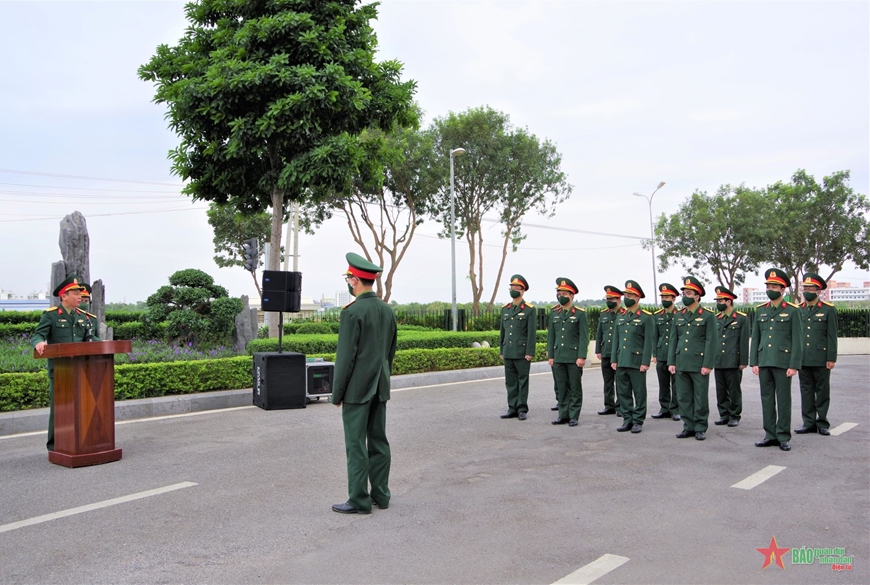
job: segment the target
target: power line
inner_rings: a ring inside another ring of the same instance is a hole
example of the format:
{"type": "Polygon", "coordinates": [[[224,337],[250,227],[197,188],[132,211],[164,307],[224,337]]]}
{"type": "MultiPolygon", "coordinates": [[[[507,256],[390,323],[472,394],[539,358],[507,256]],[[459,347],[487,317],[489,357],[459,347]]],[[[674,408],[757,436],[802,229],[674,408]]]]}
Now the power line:
{"type": "Polygon", "coordinates": [[[4,169],[0,169],[0,173],[50,177],[97,181],[121,183],[144,184],[177,187],[183,187],[184,184],[123,179],[116,179],[82,176],[50,173],[4,169]]]}
{"type": "MultiPolygon", "coordinates": [[[[200,210],[207,209],[206,207],[193,207],[189,208],[179,208],[158,210],[131,212],[103,213],[105,214],[89,214],[87,218],[98,217],[116,216],[157,213],[162,213],[178,211],[200,210]]],[[[53,219],[58,220],[62,220],[64,216],[55,216],[49,217],[45,216],[40,218],[26,219],[0,220],[0,223],[34,221],[41,221],[53,219]]]]}
{"type": "Polygon", "coordinates": [[[24,187],[31,187],[43,189],[64,189],[88,191],[126,192],[135,193],[147,193],[180,194],[180,191],[156,190],[145,190],[109,188],[76,187],[66,186],[40,185],[27,184],[4,182],[0,182],[0,185],[4,185],[24,187]]]}

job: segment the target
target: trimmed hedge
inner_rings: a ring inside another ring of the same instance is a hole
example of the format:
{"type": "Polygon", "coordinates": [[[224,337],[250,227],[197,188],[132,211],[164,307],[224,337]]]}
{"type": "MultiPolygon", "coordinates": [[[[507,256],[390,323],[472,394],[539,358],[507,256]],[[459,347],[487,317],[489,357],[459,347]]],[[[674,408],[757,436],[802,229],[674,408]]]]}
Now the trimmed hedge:
{"type": "MultiPolygon", "coordinates": [[[[456,348],[470,348],[472,343],[487,341],[493,349],[498,346],[499,335],[498,331],[481,332],[424,332],[399,330],[397,337],[397,350],[420,349],[456,348]]],[[[302,353],[308,355],[320,353],[334,353],[337,349],[338,334],[324,335],[309,335],[297,334],[283,339],[282,346],[283,351],[302,353]]],[[[274,338],[252,340],[247,347],[247,352],[251,354],[259,352],[272,352],[278,350],[278,339],[274,338]]],[[[547,331],[537,331],[537,344],[546,344],[547,331]]]]}
{"type": "Polygon", "coordinates": [[[35,328],[41,317],[43,310],[27,311],[2,310],[0,313],[0,325],[10,324],[29,323],[35,328]]]}
{"type": "Polygon", "coordinates": [[[0,340],[7,339],[13,337],[20,337],[23,335],[30,337],[34,332],[38,324],[38,320],[37,322],[25,322],[9,324],[0,323],[0,340]]]}

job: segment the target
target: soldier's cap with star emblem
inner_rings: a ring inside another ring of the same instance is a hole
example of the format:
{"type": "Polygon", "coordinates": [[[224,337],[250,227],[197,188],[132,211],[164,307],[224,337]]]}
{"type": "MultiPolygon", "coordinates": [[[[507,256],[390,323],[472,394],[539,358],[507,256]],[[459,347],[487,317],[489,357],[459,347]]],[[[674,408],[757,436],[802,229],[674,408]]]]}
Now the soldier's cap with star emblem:
{"type": "Polygon", "coordinates": [[[623,291],[616,287],[612,285],[606,285],[604,288],[606,294],[606,298],[621,298],[623,295],[623,291]]]}
{"type": "Polygon", "coordinates": [[[356,253],[346,253],[346,259],[349,265],[347,270],[344,276],[354,276],[361,279],[373,281],[377,279],[378,274],[384,270],[356,253]]]}
{"type": "Polygon", "coordinates": [[[824,290],[827,288],[827,284],[824,278],[819,275],[815,273],[804,273],[804,277],[803,286],[817,286],[820,290],[824,290]]]}
{"type": "Polygon", "coordinates": [[[573,294],[577,294],[578,288],[573,281],[565,277],[560,277],[556,279],[556,290],[569,292],[573,294]]]}
{"type": "Polygon", "coordinates": [[[631,280],[627,280],[625,284],[623,292],[626,293],[631,293],[636,295],[640,298],[645,298],[643,291],[639,284],[635,281],[631,280]]]}
{"type": "Polygon", "coordinates": [[[730,290],[724,287],[720,286],[716,286],[715,289],[716,294],[715,299],[720,300],[736,300],[737,296],[730,290]]]}
{"type": "Polygon", "coordinates": [[[527,280],[523,276],[519,274],[515,274],[510,278],[509,286],[518,285],[523,287],[525,291],[529,290],[529,286],[527,280]]]}
{"type": "Polygon", "coordinates": [[[85,299],[90,299],[92,289],[90,285],[86,283],[84,283],[80,285],[82,287],[81,294],[82,298],[85,299]]]}
{"type": "Polygon", "coordinates": [[[665,295],[670,295],[675,297],[679,295],[674,285],[667,283],[663,283],[659,286],[660,296],[665,295]]]}
{"type": "Polygon", "coordinates": [[[683,280],[683,284],[680,290],[685,290],[687,289],[695,291],[701,297],[705,296],[705,290],[703,285],[700,280],[692,276],[686,276],[683,280]]]}
{"type": "Polygon", "coordinates": [[[69,277],[59,284],[57,286],[52,293],[53,296],[58,297],[72,290],[82,290],[85,288],[79,284],[77,276],[69,276],[69,277]]]}
{"type": "Polygon", "coordinates": [[[787,274],[783,270],[776,268],[771,268],[765,271],[765,284],[776,284],[785,287],[790,287],[790,280],[787,274]]]}

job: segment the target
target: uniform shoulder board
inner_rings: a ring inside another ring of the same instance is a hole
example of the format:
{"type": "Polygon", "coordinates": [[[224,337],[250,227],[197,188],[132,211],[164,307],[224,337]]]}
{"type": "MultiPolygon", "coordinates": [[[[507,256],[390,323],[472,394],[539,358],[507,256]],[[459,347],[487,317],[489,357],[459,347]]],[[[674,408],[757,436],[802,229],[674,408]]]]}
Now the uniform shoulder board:
{"type": "Polygon", "coordinates": [[[58,307],[51,307],[47,309],[44,311],[46,312],[56,311],[60,308],[58,307]]]}
{"type": "Polygon", "coordinates": [[[508,302],[510,303],[508,303],[501,308],[508,308],[510,307],[512,303],[508,302]]]}
{"type": "Polygon", "coordinates": [[[763,308],[767,306],[769,304],[766,302],[761,304],[760,304],[755,308],[763,308]]]}
{"type": "Polygon", "coordinates": [[[801,307],[795,304],[790,302],[786,302],[786,304],[794,308],[799,308],[801,307]]]}
{"type": "Polygon", "coordinates": [[[84,314],[92,318],[97,319],[98,317],[94,314],[90,313],[86,311],[82,311],[84,314]]]}
{"type": "Polygon", "coordinates": [[[351,305],[355,303],[357,301],[353,300],[355,301],[352,301],[346,305],[345,304],[342,308],[342,310],[347,308],[351,305]]]}
{"type": "Polygon", "coordinates": [[[576,310],[583,312],[585,312],[585,309],[581,307],[575,307],[576,310]]]}
{"type": "Polygon", "coordinates": [[[553,310],[558,309],[561,305],[557,303],[557,304],[554,305],[549,309],[553,310]]]}
{"type": "Polygon", "coordinates": [[[647,315],[651,315],[651,313],[647,311],[642,309],[641,311],[645,314],[647,315]]]}
{"type": "Polygon", "coordinates": [[[826,306],[833,307],[835,306],[832,303],[824,301],[822,301],[822,304],[826,306]]]}
{"type": "Polygon", "coordinates": [[[527,303],[525,303],[525,307],[531,308],[535,308],[534,305],[527,303]]]}
{"type": "Polygon", "coordinates": [[[738,311],[734,311],[738,314],[742,316],[746,317],[746,314],[742,312],[738,311]]]}
{"type": "Polygon", "coordinates": [[[657,315],[664,312],[664,308],[658,310],[653,313],[657,315]]]}

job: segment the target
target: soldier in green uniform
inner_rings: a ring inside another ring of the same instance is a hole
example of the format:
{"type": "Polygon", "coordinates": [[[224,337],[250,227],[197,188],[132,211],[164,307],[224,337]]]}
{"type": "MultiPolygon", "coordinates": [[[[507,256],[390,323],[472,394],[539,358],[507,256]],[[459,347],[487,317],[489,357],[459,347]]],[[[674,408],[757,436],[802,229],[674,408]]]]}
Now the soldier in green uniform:
{"type": "MultiPolygon", "coordinates": [[[[38,354],[42,355],[47,344],[100,340],[95,331],[97,323],[94,317],[78,308],[81,303],[81,287],[76,276],[70,276],[57,286],[51,294],[61,299],[61,307],[50,307],[43,313],[32,337],[31,343],[38,354]]],[[[50,408],[48,427],[47,450],[54,451],[54,359],[48,359],[49,394],[50,408]]]]}
{"type": "Polygon", "coordinates": [[[607,308],[600,311],[596,334],[595,353],[601,364],[601,370],[604,382],[603,394],[604,398],[604,410],[598,411],[598,415],[608,415],[617,414],[617,405],[615,389],[615,373],[611,366],[611,353],[613,342],[613,327],[618,316],[624,313],[625,309],[621,307],[622,291],[614,286],[608,285],[604,287],[606,295],[605,299],[607,308]]]}
{"type": "Polygon", "coordinates": [[[717,325],[718,339],[714,368],[718,411],[720,418],[713,424],[738,427],[742,411],[742,390],[741,386],[743,370],[747,367],[749,358],[749,318],[743,313],[736,310],[732,305],[737,296],[726,287],[716,286],[717,325]]]}
{"type": "Polygon", "coordinates": [[[513,275],[509,285],[512,302],[502,306],[499,335],[500,355],[505,364],[505,380],[507,392],[508,410],[500,418],[516,418],[526,421],[528,409],[529,375],[531,362],[535,353],[537,320],[535,307],[525,302],[522,297],[528,289],[528,283],[522,275],[513,275]]]}
{"type": "Polygon", "coordinates": [[[559,415],[551,424],[558,425],[568,423],[570,427],[577,426],[583,398],[582,385],[582,376],[587,356],[589,339],[587,314],[584,309],[573,306],[573,300],[578,290],[574,282],[563,276],[556,280],[556,289],[559,306],[550,312],[548,328],[547,357],[557,382],[559,415]]]}
{"type": "Polygon", "coordinates": [[[675,385],[675,375],[668,370],[668,352],[670,340],[670,334],[676,309],[674,302],[678,295],[675,285],[664,283],[658,286],[661,302],[663,308],[654,313],[654,320],[656,328],[656,345],[652,362],[656,364],[656,370],[659,387],[659,394],[660,412],[650,416],[655,419],[668,418],[677,421],[681,420],[678,407],[675,385]]]}
{"type": "Polygon", "coordinates": [[[388,484],[391,461],[391,453],[385,430],[386,416],[386,403],[390,397],[390,376],[397,343],[397,327],[393,310],[372,291],[374,281],[383,269],[354,253],[347,253],[346,258],[349,265],[345,277],[350,292],[356,299],[343,308],[341,314],[331,402],[342,409],[348,476],[348,501],[331,507],[335,512],[347,514],[357,513],[369,514],[373,504],[382,510],[388,507],[391,496],[388,484]]]}
{"type": "MultiPolygon", "coordinates": [[[[79,308],[85,311],[90,311],[91,293],[91,286],[86,283],[81,283],[82,290],[80,292],[81,298],[81,302],[79,308]]],[[[92,316],[96,319],[96,314],[92,316]]]]}
{"type": "Polygon", "coordinates": [[[759,376],[765,438],[754,444],[758,447],[779,446],[782,451],[790,451],[791,425],[791,380],[802,367],[802,316],[800,307],[784,300],[783,293],[791,284],[786,272],[772,267],[765,272],[767,295],[770,301],[757,307],[751,335],[750,362],[753,373],[759,376]]]}
{"type": "Polygon", "coordinates": [[[818,293],[827,288],[826,282],[820,275],[813,273],[805,273],[803,282],[804,302],[801,306],[805,328],[802,365],[799,371],[803,426],[795,430],[798,435],[816,431],[822,435],[830,435],[830,425],[827,416],[830,400],[830,374],[836,363],[837,357],[837,315],[834,305],[818,300],[818,293]]]}
{"type": "Polygon", "coordinates": [[[705,294],[705,290],[701,282],[693,276],[686,276],[682,288],[682,302],[685,308],[676,315],[670,338],[668,363],[670,372],[675,374],[677,397],[683,423],[683,431],[676,436],[681,439],[694,436],[698,440],[705,440],[708,426],[709,408],[709,376],[714,366],[717,329],[714,313],[700,306],[700,300],[705,294]]]}
{"type": "Polygon", "coordinates": [[[616,430],[624,432],[640,433],[646,416],[647,398],[646,373],[650,366],[655,344],[655,325],[652,315],[639,307],[638,301],[646,296],[638,283],[629,279],[625,284],[624,291],[625,311],[619,315],[615,324],[611,352],[611,367],[616,373],[615,380],[620,412],[625,423],[616,430]]]}

